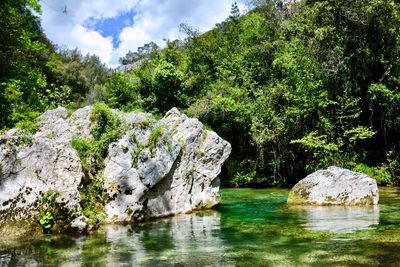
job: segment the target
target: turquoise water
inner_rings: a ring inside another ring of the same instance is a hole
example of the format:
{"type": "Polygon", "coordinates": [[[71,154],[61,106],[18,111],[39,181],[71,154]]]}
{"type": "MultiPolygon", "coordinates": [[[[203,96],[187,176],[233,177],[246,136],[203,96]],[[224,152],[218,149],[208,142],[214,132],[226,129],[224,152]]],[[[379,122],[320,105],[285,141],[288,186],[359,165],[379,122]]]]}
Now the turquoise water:
{"type": "Polygon", "coordinates": [[[373,208],[349,208],[327,207],[289,208],[285,205],[288,191],[277,189],[222,189],[222,204],[213,210],[178,216],[150,222],[140,226],[108,226],[89,236],[74,237],[66,236],[44,236],[27,239],[23,241],[10,241],[3,237],[0,242],[0,266],[229,266],[400,266],[400,190],[395,188],[380,188],[380,206],[373,208]]]}

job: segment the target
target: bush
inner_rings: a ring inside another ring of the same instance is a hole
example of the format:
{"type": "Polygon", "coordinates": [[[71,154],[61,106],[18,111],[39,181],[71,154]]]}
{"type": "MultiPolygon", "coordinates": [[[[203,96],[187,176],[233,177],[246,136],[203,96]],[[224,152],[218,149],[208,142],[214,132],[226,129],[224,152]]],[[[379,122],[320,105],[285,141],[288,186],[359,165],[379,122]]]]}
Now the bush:
{"type": "Polygon", "coordinates": [[[124,131],[124,124],[122,121],[106,104],[100,102],[93,105],[92,112],[91,111],[90,119],[93,125],[91,131],[92,139],[81,139],[73,138],[71,144],[73,148],[77,151],[84,169],[92,178],[99,170],[103,168],[103,161],[107,154],[109,145],[113,142],[117,141],[122,135],[124,131]]]}
{"type": "Polygon", "coordinates": [[[384,165],[377,167],[370,167],[364,164],[357,164],[353,169],[353,171],[363,173],[375,179],[379,185],[384,185],[393,184],[393,178],[389,171],[388,170],[388,166],[384,165]]]}
{"type": "Polygon", "coordinates": [[[54,191],[47,191],[43,196],[41,200],[41,206],[40,208],[41,210],[39,214],[38,221],[42,228],[45,234],[46,233],[50,233],[55,224],[56,221],[61,214],[61,210],[59,206],[58,206],[56,202],[56,198],[58,197],[59,193],[54,191]]]}
{"type": "Polygon", "coordinates": [[[82,166],[85,172],[86,176],[81,185],[80,193],[81,197],[82,214],[89,218],[91,224],[98,224],[104,218],[103,211],[106,199],[106,195],[103,191],[103,182],[104,178],[98,172],[104,168],[104,160],[108,153],[108,148],[111,143],[116,141],[121,137],[124,132],[125,126],[124,122],[104,103],[97,103],[93,106],[90,118],[92,123],[91,138],[83,139],[74,138],[71,142],[72,147],[77,151],[80,158],[82,166]]]}

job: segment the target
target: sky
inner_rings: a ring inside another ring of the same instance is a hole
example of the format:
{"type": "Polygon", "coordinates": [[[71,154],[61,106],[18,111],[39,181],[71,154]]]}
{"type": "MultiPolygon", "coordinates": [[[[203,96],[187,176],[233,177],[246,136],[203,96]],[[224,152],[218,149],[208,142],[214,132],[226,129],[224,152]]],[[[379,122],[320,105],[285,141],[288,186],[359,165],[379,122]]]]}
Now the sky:
{"type": "MultiPolygon", "coordinates": [[[[55,44],[73,49],[77,47],[84,54],[90,53],[98,55],[102,61],[112,67],[117,67],[118,59],[123,56],[129,51],[135,51],[139,47],[152,41],[163,47],[165,40],[183,39],[185,35],[178,30],[179,23],[185,23],[201,32],[211,29],[218,23],[226,19],[229,15],[231,6],[234,0],[39,0],[42,6],[41,23],[47,37],[55,44]]],[[[238,0],[238,4],[241,11],[246,11],[245,0],[238,0]]]]}

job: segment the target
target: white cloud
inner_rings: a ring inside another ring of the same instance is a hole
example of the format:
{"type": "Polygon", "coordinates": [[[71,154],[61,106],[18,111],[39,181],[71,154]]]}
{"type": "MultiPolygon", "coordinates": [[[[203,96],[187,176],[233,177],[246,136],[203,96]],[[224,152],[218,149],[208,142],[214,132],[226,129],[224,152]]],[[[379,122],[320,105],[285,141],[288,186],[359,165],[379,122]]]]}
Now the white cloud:
{"type": "Polygon", "coordinates": [[[110,51],[114,50],[113,49],[111,37],[104,38],[101,34],[95,31],[90,31],[80,25],[76,25],[71,31],[71,36],[64,42],[70,42],[75,43],[84,54],[89,53],[98,55],[103,62],[109,62],[113,59],[110,51]]]}
{"type": "MultiPolygon", "coordinates": [[[[194,0],[190,1],[186,0],[96,0],[42,0],[42,26],[49,39],[60,45],[65,45],[70,48],[78,47],[83,53],[97,54],[103,62],[113,66],[118,65],[118,58],[126,54],[129,50],[134,51],[140,46],[154,40],[158,45],[163,45],[163,39],[174,39],[185,36],[179,36],[178,24],[184,22],[202,31],[209,30],[217,23],[228,17],[233,0],[194,0]],[[90,18],[111,18],[133,9],[135,12],[134,23],[125,27],[119,35],[120,43],[117,48],[113,48],[111,37],[104,37],[98,32],[84,28],[84,22],[90,18]]],[[[242,10],[244,5],[240,4],[242,10]]]]}

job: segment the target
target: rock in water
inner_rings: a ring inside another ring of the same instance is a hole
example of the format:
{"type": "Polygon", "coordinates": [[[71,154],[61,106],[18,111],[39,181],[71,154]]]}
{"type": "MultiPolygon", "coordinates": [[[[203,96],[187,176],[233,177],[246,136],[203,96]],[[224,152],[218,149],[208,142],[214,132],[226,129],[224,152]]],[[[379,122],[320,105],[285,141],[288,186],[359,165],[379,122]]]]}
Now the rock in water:
{"type": "MultiPolygon", "coordinates": [[[[230,144],[219,137],[215,132],[204,130],[201,123],[197,119],[189,118],[174,107],[166,114],[164,118],[149,127],[134,127],[123,136],[120,140],[110,147],[104,172],[105,180],[105,188],[112,198],[106,205],[107,222],[129,222],[146,218],[154,218],[201,209],[213,207],[220,202],[219,189],[219,181],[217,177],[221,170],[222,165],[229,155],[231,150],[230,144]],[[161,137],[153,152],[149,147],[148,140],[156,130],[160,131],[161,137]]],[[[141,125],[138,115],[126,115],[125,120],[137,125],[141,125]]]]}
{"type": "Polygon", "coordinates": [[[378,189],[376,181],[364,174],[337,167],[329,167],[328,169],[316,171],[297,183],[290,191],[288,199],[288,204],[299,204],[322,205],[374,205],[378,204],[379,198],[378,189]]]}
{"type": "MultiPolygon", "coordinates": [[[[214,132],[203,129],[203,125],[197,119],[189,118],[174,107],[158,122],[149,114],[137,112],[125,113],[115,110],[110,111],[124,123],[124,130],[121,137],[109,144],[107,154],[103,161],[101,170],[97,170],[96,177],[101,177],[100,184],[96,184],[101,190],[95,192],[104,192],[103,203],[100,211],[107,222],[131,222],[212,207],[220,202],[218,176],[224,163],[231,151],[231,145],[214,132]]],[[[48,111],[38,118],[38,131],[31,135],[17,129],[12,129],[0,138],[0,223],[37,219],[39,213],[43,211],[43,199],[48,192],[57,192],[54,205],[64,212],[64,220],[72,228],[82,231],[89,220],[85,215],[82,190],[94,176],[82,167],[82,159],[71,145],[72,139],[93,140],[92,131],[94,123],[91,119],[92,106],[77,110],[69,117],[67,110],[63,108],[48,111]]]]}

